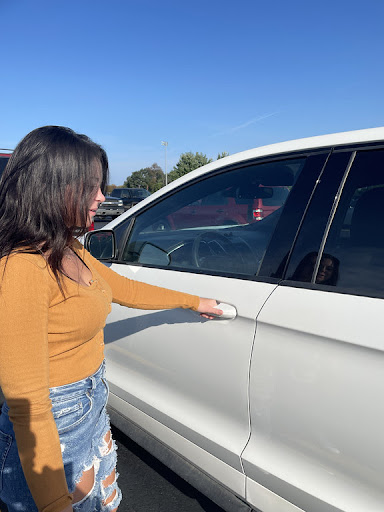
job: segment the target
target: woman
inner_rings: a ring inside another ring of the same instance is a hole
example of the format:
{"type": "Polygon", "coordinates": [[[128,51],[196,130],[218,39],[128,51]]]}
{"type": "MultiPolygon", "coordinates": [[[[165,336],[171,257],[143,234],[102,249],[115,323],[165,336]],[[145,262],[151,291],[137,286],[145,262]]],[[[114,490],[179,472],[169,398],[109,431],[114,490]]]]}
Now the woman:
{"type": "Polygon", "coordinates": [[[0,422],[0,497],[10,511],[78,512],[116,511],[121,498],[115,473],[116,454],[105,407],[108,391],[104,376],[103,347],[103,328],[112,301],[130,307],[146,309],[192,308],[208,319],[222,312],[216,308],[216,301],[132,281],[117,274],[93,258],[75,238],[87,231],[104,196],[102,192],[108,181],[108,163],[105,151],[87,137],[64,127],[46,126],[32,131],[16,147],[0,181],[0,355],[0,384],[5,397],[0,422]]]}

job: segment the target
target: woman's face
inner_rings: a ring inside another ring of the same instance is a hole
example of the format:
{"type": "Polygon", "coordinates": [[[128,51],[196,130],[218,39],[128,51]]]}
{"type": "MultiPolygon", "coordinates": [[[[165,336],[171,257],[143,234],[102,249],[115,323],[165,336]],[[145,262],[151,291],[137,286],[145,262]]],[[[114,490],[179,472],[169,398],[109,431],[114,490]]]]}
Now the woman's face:
{"type": "Polygon", "coordinates": [[[316,283],[320,284],[328,281],[332,276],[334,269],[334,264],[331,258],[326,257],[321,259],[321,260],[316,278],[316,283]]]}
{"type": "Polygon", "coordinates": [[[88,211],[87,226],[88,227],[93,223],[96,212],[100,204],[105,201],[105,197],[102,193],[100,188],[102,179],[102,173],[101,166],[102,165],[98,164],[94,179],[94,192],[91,197],[88,211]]]}

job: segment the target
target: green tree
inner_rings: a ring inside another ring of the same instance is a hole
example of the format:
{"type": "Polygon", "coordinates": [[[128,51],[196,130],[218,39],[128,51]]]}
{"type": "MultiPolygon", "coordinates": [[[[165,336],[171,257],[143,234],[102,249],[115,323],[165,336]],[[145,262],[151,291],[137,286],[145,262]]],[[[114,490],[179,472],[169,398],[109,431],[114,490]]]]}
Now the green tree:
{"type": "Polygon", "coordinates": [[[132,172],[132,174],[126,178],[124,183],[124,187],[133,188],[139,187],[144,188],[148,190],[152,193],[156,191],[162,187],[165,183],[165,175],[163,171],[160,166],[156,162],[150,167],[143,168],[137,171],[132,172]]]}
{"type": "Polygon", "coordinates": [[[198,152],[197,151],[194,155],[191,151],[181,154],[178,162],[168,174],[168,182],[174,181],[176,179],[186,174],[195,169],[208,163],[212,162],[212,159],[208,159],[206,155],[198,152]]]}
{"type": "Polygon", "coordinates": [[[218,154],[217,159],[217,160],[225,157],[229,156],[229,153],[224,151],[223,152],[218,154]]]}

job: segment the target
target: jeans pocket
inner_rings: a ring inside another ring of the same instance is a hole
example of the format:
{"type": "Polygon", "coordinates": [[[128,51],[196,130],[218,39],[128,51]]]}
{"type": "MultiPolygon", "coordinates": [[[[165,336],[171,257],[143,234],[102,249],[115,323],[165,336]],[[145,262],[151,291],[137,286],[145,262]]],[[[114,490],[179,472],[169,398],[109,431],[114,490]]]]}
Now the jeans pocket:
{"type": "Polygon", "coordinates": [[[12,438],[11,436],[0,431],[0,492],[2,491],[3,487],[3,473],[6,459],[10,448],[12,443],[12,438]]]}
{"type": "Polygon", "coordinates": [[[84,421],[92,410],[93,404],[93,400],[89,393],[87,392],[80,395],[64,397],[61,397],[60,400],[52,400],[52,411],[59,434],[66,432],[76,427],[84,421]]]}
{"type": "Polygon", "coordinates": [[[103,378],[101,380],[105,387],[107,392],[107,395],[109,395],[109,386],[108,382],[105,377],[101,377],[103,378]]]}

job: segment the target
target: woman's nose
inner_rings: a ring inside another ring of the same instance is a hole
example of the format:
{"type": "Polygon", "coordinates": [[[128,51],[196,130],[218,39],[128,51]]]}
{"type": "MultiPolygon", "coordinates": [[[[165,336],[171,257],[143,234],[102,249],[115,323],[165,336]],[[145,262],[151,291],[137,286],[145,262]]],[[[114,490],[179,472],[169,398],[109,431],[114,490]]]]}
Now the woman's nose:
{"type": "Polygon", "coordinates": [[[98,192],[95,199],[97,200],[95,201],[103,202],[105,201],[105,197],[102,192],[100,188],[99,187],[98,192]]]}

